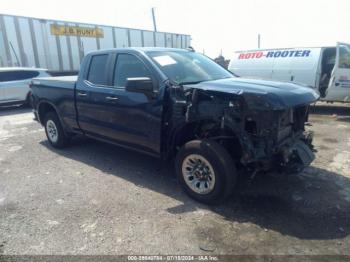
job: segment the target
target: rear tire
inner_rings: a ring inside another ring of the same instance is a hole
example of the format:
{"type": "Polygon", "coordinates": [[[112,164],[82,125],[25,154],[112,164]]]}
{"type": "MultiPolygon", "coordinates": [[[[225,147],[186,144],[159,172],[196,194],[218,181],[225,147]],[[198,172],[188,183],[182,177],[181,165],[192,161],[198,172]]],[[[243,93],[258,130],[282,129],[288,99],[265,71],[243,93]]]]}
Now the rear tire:
{"type": "Polygon", "coordinates": [[[223,201],[231,194],[236,183],[237,173],[233,160],[225,148],[216,142],[215,141],[204,139],[206,140],[194,140],[187,143],[179,150],[175,160],[175,168],[178,179],[185,192],[191,197],[200,202],[207,204],[217,204],[223,201]]]}
{"type": "Polygon", "coordinates": [[[68,145],[69,139],[69,138],[65,133],[62,126],[60,121],[56,113],[54,112],[50,112],[46,114],[44,124],[46,135],[49,142],[53,147],[58,148],[63,148],[68,145]]]}
{"type": "Polygon", "coordinates": [[[24,103],[22,106],[24,107],[33,109],[33,98],[31,93],[28,93],[28,94],[24,103]]]}
{"type": "Polygon", "coordinates": [[[29,107],[33,109],[33,96],[31,95],[29,95],[27,100],[27,104],[29,107]]]}

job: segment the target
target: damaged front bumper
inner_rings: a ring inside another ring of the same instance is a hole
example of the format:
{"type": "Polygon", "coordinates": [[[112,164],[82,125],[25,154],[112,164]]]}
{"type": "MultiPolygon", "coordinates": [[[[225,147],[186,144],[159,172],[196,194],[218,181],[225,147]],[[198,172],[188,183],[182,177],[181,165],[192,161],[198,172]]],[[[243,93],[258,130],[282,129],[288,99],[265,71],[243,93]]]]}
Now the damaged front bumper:
{"type": "Polygon", "coordinates": [[[263,145],[260,145],[260,150],[255,148],[255,150],[248,152],[246,150],[241,159],[241,163],[251,169],[255,172],[260,171],[275,171],[287,173],[295,173],[300,172],[314,161],[315,157],[314,150],[312,144],[313,136],[313,132],[304,132],[286,139],[277,145],[273,146],[271,150],[267,149],[266,141],[262,142],[263,145]]]}
{"type": "Polygon", "coordinates": [[[308,166],[314,161],[315,157],[314,150],[312,144],[312,133],[305,133],[303,139],[296,140],[293,144],[282,148],[279,153],[282,157],[278,167],[276,167],[282,171],[291,172],[301,172],[304,168],[308,166]]]}

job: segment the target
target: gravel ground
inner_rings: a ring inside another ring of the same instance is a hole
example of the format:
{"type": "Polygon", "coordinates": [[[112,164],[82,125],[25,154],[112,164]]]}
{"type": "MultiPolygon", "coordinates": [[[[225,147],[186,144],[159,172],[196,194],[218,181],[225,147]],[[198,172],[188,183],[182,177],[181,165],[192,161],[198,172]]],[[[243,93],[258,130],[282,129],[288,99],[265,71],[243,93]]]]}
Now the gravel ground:
{"type": "Polygon", "coordinates": [[[221,254],[291,254],[329,254],[350,254],[350,106],[322,104],[312,108],[310,129],[315,132],[315,144],[318,151],[317,158],[312,166],[299,175],[287,176],[276,174],[258,176],[249,184],[240,184],[240,189],[224,204],[214,207],[207,207],[188,198],[180,189],[170,167],[153,158],[105,144],[82,138],[75,139],[71,146],[63,150],[52,149],[48,144],[42,127],[34,121],[30,110],[21,108],[0,109],[0,254],[133,254],[202,254],[206,255],[221,254]]]}

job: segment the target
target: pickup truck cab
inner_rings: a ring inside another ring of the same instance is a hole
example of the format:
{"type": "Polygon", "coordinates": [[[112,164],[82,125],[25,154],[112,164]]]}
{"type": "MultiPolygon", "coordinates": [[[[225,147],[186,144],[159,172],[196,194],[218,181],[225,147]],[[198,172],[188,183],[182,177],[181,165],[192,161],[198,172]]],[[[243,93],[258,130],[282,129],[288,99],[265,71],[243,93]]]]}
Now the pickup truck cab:
{"type": "Polygon", "coordinates": [[[85,57],[78,77],[37,78],[32,81],[34,112],[38,120],[45,128],[48,139],[52,146],[59,148],[65,147],[73,135],[80,134],[96,139],[152,155],[164,159],[175,159],[175,170],[181,185],[190,196],[204,203],[216,203],[224,199],[232,193],[238,173],[253,174],[274,170],[293,172],[299,171],[313,161],[312,136],[305,131],[304,125],[308,118],[309,104],[318,100],[318,95],[311,89],[294,84],[236,78],[232,74],[205,56],[189,50],[162,48],[128,48],[92,52],[85,57]]]}

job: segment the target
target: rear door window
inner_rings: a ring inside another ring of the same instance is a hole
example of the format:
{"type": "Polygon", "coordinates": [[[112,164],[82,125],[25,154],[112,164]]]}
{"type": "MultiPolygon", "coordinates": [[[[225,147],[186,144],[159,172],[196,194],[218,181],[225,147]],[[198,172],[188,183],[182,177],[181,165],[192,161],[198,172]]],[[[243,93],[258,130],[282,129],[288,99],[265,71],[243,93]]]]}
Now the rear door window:
{"type": "Polygon", "coordinates": [[[39,77],[39,72],[37,71],[18,70],[17,70],[15,71],[0,72],[0,82],[4,82],[15,81],[25,80],[37,77],[38,75],[39,77]]]}
{"type": "Polygon", "coordinates": [[[87,80],[91,83],[97,85],[105,85],[105,87],[108,83],[107,78],[107,70],[108,54],[103,54],[105,55],[98,55],[92,56],[89,71],[87,80]]]}

